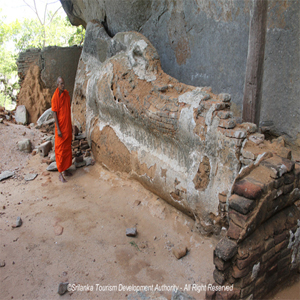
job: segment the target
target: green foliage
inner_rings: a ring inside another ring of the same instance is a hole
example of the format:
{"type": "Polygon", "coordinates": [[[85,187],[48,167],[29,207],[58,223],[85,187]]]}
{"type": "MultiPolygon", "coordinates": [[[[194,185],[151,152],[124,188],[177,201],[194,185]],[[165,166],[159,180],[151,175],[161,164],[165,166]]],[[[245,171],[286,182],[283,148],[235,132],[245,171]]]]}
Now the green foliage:
{"type": "Polygon", "coordinates": [[[41,48],[49,46],[69,46],[78,45],[82,44],[84,38],[85,32],[84,28],[81,26],[77,28],[71,25],[68,19],[58,15],[52,19],[50,12],[48,15],[48,21],[44,26],[36,19],[25,19],[17,30],[12,34],[12,38],[16,48],[19,51],[23,51],[29,48],[41,48]]]}
{"type": "Polygon", "coordinates": [[[15,100],[17,90],[19,88],[15,78],[17,74],[17,68],[16,61],[19,53],[30,48],[41,48],[49,46],[66,46],[81,45],[83,42],[85,34],[85,30],[82,26],[78,27],[72,26],[68,18],[49,11],[45,11],[46,15],[43,24],[37,15],[37,18],[25,19],[21,22],[17,20],[10,23],[5,23],[5,16],[2,15],[1,8],[0,10],[0,105],[3,105],[15,100]]]}

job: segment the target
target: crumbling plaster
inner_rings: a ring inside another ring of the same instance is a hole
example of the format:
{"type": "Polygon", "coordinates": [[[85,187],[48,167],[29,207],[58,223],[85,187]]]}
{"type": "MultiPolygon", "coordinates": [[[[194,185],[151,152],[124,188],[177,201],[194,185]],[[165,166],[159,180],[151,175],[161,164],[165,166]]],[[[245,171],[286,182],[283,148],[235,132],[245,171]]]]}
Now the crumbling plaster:
{"type": "Polygon", "coordinates": [[[215,113],[222,107],[230,106],[229,102],[218,101],[219,96],[211,93],[210,89],[188,86],[179,82],[162,71],[158,55],[155,49],[145,37],[135,32],[119,33],[112,38],[108,36],[102,25],[94,21],[88,23],[85,42],[77,73],[72,109],[74,124],[85,130],[96,157],[110,169],[128,172],[150,189],[170,203],[190,215],[205,218],[212,212],[218,215],[218,194],[230,187],[239,171],[240,165],[237,154],[238,150],[235,140],[227,137],[219,131],[219,119],[215,113]],[[194,181],[200,165],[204,158],[209,160],[209,179],[206,187],[196,190],[194,181]],[[206,130],[205,135],[199,135],[195,130],[197,126],[206,130]],[[198,119],[199,108],[205,103],[207,108],[198,119]],[[152,168],[150,177],[147,171],[141,173],[141,165],[147,166],[148,171],[152,168]],[[206,124],[198,124],[201,118],[206,124]],[[100,150],[97,157],[97,146],[100,150]],[[110,142],[114,147],[109,148],[110,142]],[[126,146],[126,151],[121,146],[126,146]],[[109,155],[104,154],[109,150],[109,155]]]}

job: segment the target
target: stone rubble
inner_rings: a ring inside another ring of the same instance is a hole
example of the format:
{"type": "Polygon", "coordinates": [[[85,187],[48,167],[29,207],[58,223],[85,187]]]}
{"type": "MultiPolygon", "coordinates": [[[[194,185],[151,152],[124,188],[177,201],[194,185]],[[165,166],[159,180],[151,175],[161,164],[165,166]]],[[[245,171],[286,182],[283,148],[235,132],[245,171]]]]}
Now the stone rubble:
{"type": "Polygon", "coordinates": [[[178,259],[182,258],[183,257],[187,254],[187,247],[181,244],[182,245],[175,246],[172,250],[173,255],[178,259]]]}
{"type": "Polygon", "coordinates": [[[18,142],[18,148],[19,150],[24,152],[27,153],[31,153],[31,149],[32,145],[30,139],[24,139],[18,142]]]}
{"type": "Polygon", "coordinates": [[[126,236],[132,237],[136,237],[137,233],[137,229],[135,228],[127,228],[126,231],[126,236]]]}
{"type": "Polygon", "coordinates": [[[3,171],[0,175],[0,181],[7,179],[13,176],[15,173],[11,171],[3,171]]]}
{"type": "Polygon", "coordinates": [[[25,105],[20,105],[18,106],[17,106],[15,114],[15,120],[17,124],[27,125],[28,121],[28,114],[25,105]]]}
{"type": "Polygon", "coordinates": [[[67,282],[61,282],[58,287],[58,291],[56,292],[60,295],[64,295],[68,290],[68,287],[69,283],[67,282]]]}
{"type": "Polygon", "coordinates": [[[16,224],[17,225],[12,225],[12,228],[17,228],[22,226],[23,222],[21,218],[22,217],[17,217],[16,224]]]}
{"type": "Polygon", "coordinates": [[[39,175],[35,173],[31,173],[24,176],[25,181],[31,181],[35,179],[35,178],[39,175]]]}

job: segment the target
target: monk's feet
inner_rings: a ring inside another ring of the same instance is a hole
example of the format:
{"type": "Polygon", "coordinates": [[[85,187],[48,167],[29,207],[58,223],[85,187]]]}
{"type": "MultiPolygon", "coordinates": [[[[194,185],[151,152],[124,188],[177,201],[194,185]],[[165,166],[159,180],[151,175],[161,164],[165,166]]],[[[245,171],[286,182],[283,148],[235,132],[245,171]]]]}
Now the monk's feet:
{"type": "Polygon", "coordinates": [[[69,177],[74,175],[69,171],[67,170],[66,169],[63,173],[64,176],[69,176],[69,177]]]}
{"type": "Polygon", "coordinates": [[[62,173],[59,174],[59,179],[62,183],[66,183],[67,182],[62,173]]]}

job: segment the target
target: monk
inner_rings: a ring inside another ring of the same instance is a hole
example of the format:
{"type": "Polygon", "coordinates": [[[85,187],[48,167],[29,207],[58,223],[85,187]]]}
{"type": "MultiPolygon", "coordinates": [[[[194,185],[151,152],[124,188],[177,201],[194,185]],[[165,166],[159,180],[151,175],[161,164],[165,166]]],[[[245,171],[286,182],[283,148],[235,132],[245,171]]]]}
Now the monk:
{"type": "Polygon", "coordinates": [[[70,104],[70,97],[68,92],[65,88],[64,78],[58,76],[57,83],[57,88],[54,93],[52,99],[52,109],[54,117],[55,123],[55,152],[56,162],[59,173],[59,180],[64,183],[67,182],[65,176],[70,176],[73,174],[67,170],[72,164],[72,151],[71,147],[72,139],[71,109],[70,104]]]}

